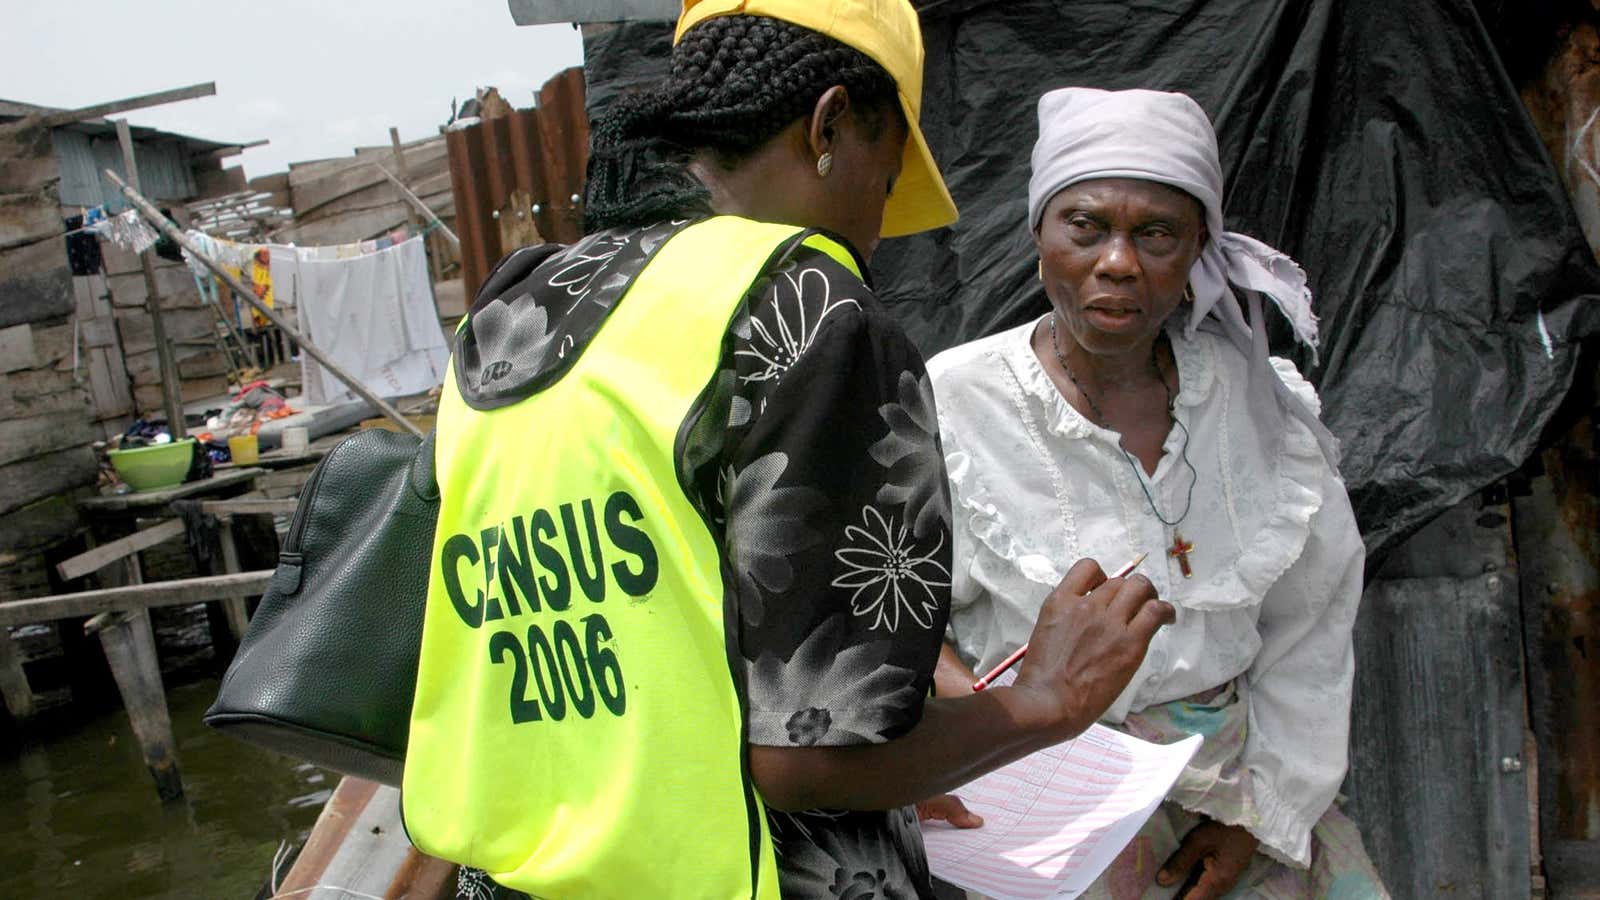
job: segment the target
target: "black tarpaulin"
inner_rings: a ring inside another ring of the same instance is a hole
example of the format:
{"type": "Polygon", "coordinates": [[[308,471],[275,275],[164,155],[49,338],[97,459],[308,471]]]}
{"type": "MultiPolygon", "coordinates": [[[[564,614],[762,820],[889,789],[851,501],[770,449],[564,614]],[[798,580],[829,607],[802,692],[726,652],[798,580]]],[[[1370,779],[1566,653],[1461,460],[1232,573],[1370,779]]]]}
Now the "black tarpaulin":
{"type": "MultiPolygon", "coordinates": [[[[927,354],[1019,323],[1046,310],[1025,212],[1029,154],[1037,133],[1035,102],[1043,91],[1068,85],[1183,90],[1205,106],[1217,128],[1227,186],[1226,225],[1271,243],[1298,259],[1310,275],[1323,334],[1317,364],[1278,334],[1273,345],[1293,357],[1322,393],[1325,420],[1344,445],[1343,471],[1370,549],[1376,557],[1439,512],[1517,468],[1533,450],[1573,379],[1579,338],[1600,331],[1600,277],[1564,191],[1473,6],[1463,0],[1105,0],[1070,2],[927,1],[921,4],[928,57],[922,124],[963,215],[953,228],[883,244],[873,262],[880,295],[927,354]]],[[[611,80],[661,71],[661,56],[632,58],[643,41],[665,42],[666,27],[630,25],[587,47],[592,91],[611,80]]]]}

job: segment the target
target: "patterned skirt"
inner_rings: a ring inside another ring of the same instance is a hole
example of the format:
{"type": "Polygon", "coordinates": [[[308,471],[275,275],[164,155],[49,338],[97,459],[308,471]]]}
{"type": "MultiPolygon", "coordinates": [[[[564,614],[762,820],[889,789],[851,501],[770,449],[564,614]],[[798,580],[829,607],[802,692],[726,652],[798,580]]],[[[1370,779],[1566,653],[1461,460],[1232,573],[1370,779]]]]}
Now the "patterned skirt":
{"type": "MultiPolygon", "coordinates": [[[[1256,814],[1249,790],[1249,775],[1241,761],[1249,717],[1241,686],[1232,682],[1219,688],[1132,714],[1119,728],[1129,734],[1158,743],[1170,743],[1198,733],[1206,740],[1167,798],[1134,839],[1083,897],[1089,900],[1155,900],[1174,896],[1179,885],[1163,888],[1154,883],[1157,871],[1178,847],[1182,836],[1202,821],[1202,815],[1226,824],[1250,825],[1256,814]]],[[[1364,848],[1357,826],[1333,805],[1312,828],[1310,867],[1303,869],[1280,862],[1260,851],[1227,897],[1257,900],[1364,900],[1389,897],[1364,848]]]]}

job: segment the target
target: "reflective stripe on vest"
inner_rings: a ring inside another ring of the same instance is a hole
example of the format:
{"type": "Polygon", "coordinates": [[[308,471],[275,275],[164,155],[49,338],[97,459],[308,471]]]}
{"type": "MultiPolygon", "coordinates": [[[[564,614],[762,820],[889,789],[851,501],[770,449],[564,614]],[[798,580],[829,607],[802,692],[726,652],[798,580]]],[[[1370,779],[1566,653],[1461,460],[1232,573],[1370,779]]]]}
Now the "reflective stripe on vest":
{"type": "MultiPolygon", "coordinates": [[[[729,658],[720,552],[710,531],[679,485],[675,448],[682,427],[717,370],[728,322],[756,277],[802,230],[720,216],[688,227],[660,247],[564,378],[520,403],[487,412],[469,409],[448,376],[439,411],[436,454],[441,501],[402,799],[407,833],[423,852],[485,869],[500,883],[542,897],[779,897],[766,814],[746,773],[744,715],[729,658]]],[[[834,242],[814,235],[805,241],[855,269],[853,258],[834,242]]]]}

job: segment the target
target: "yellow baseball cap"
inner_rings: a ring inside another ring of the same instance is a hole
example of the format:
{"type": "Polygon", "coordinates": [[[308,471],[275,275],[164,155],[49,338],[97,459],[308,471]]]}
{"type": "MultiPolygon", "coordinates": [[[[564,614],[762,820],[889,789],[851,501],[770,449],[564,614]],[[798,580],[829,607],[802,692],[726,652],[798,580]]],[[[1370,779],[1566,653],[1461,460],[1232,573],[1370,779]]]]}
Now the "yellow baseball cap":
{"type": "Polygon", "coordinates": [[[908,0],[684,0],[684,8],[676,29],[675,43],[693,26],[716,16],[735,15],[761,16],[783,20],[818,32],[860,51],[881,65],[894,79],[909,131],[902,171],[885,206],[882,237],[897,237],[948,225],[957,220],[958,211],[932,157],[919,125],[923,78],[924,51],[918,16],[908,0]]]}

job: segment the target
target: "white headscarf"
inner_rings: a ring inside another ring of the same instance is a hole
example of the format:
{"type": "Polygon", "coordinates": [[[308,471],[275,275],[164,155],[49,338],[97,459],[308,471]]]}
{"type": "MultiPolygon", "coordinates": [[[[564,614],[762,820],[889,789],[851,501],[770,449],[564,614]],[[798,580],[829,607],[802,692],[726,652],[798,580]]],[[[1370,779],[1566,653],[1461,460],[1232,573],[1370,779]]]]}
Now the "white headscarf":
{"type": "Polygon", "coordinates": [[[1311,427],[1331,464],[1337,465],[1337,443],[1311,410],[1296,398],[1271,368],[1264,329],[1249,325],[1264,321],[1259,296],[1267,295],[1289,322],[1297,339],[1316,352],[1317,326],[1305,273],[1292,258],[1256,239],[1223,229],[1223,180],[1214,130],[1204,110],[1185,94],[1143,90],[1108,91],[1089,88],[1064,88],[1043,94],[1038,105],[1040,135],[1033,151],[1029,196],[1029,226],[1037,230],[1046,205],[1061,190],[1080,181],[1107,178],[1133,178],[1165,184],[1189,193],[1203,205],[1209,237],[1188,278],[1194,297],[1185,332],[1191,337],[1208,317],[1251,361],[1251,399],[1257,414],[1271,416],[1287,410],[1311,427]],[[1248,321],[1229,282],[1252,290],[1248,321]]]}

